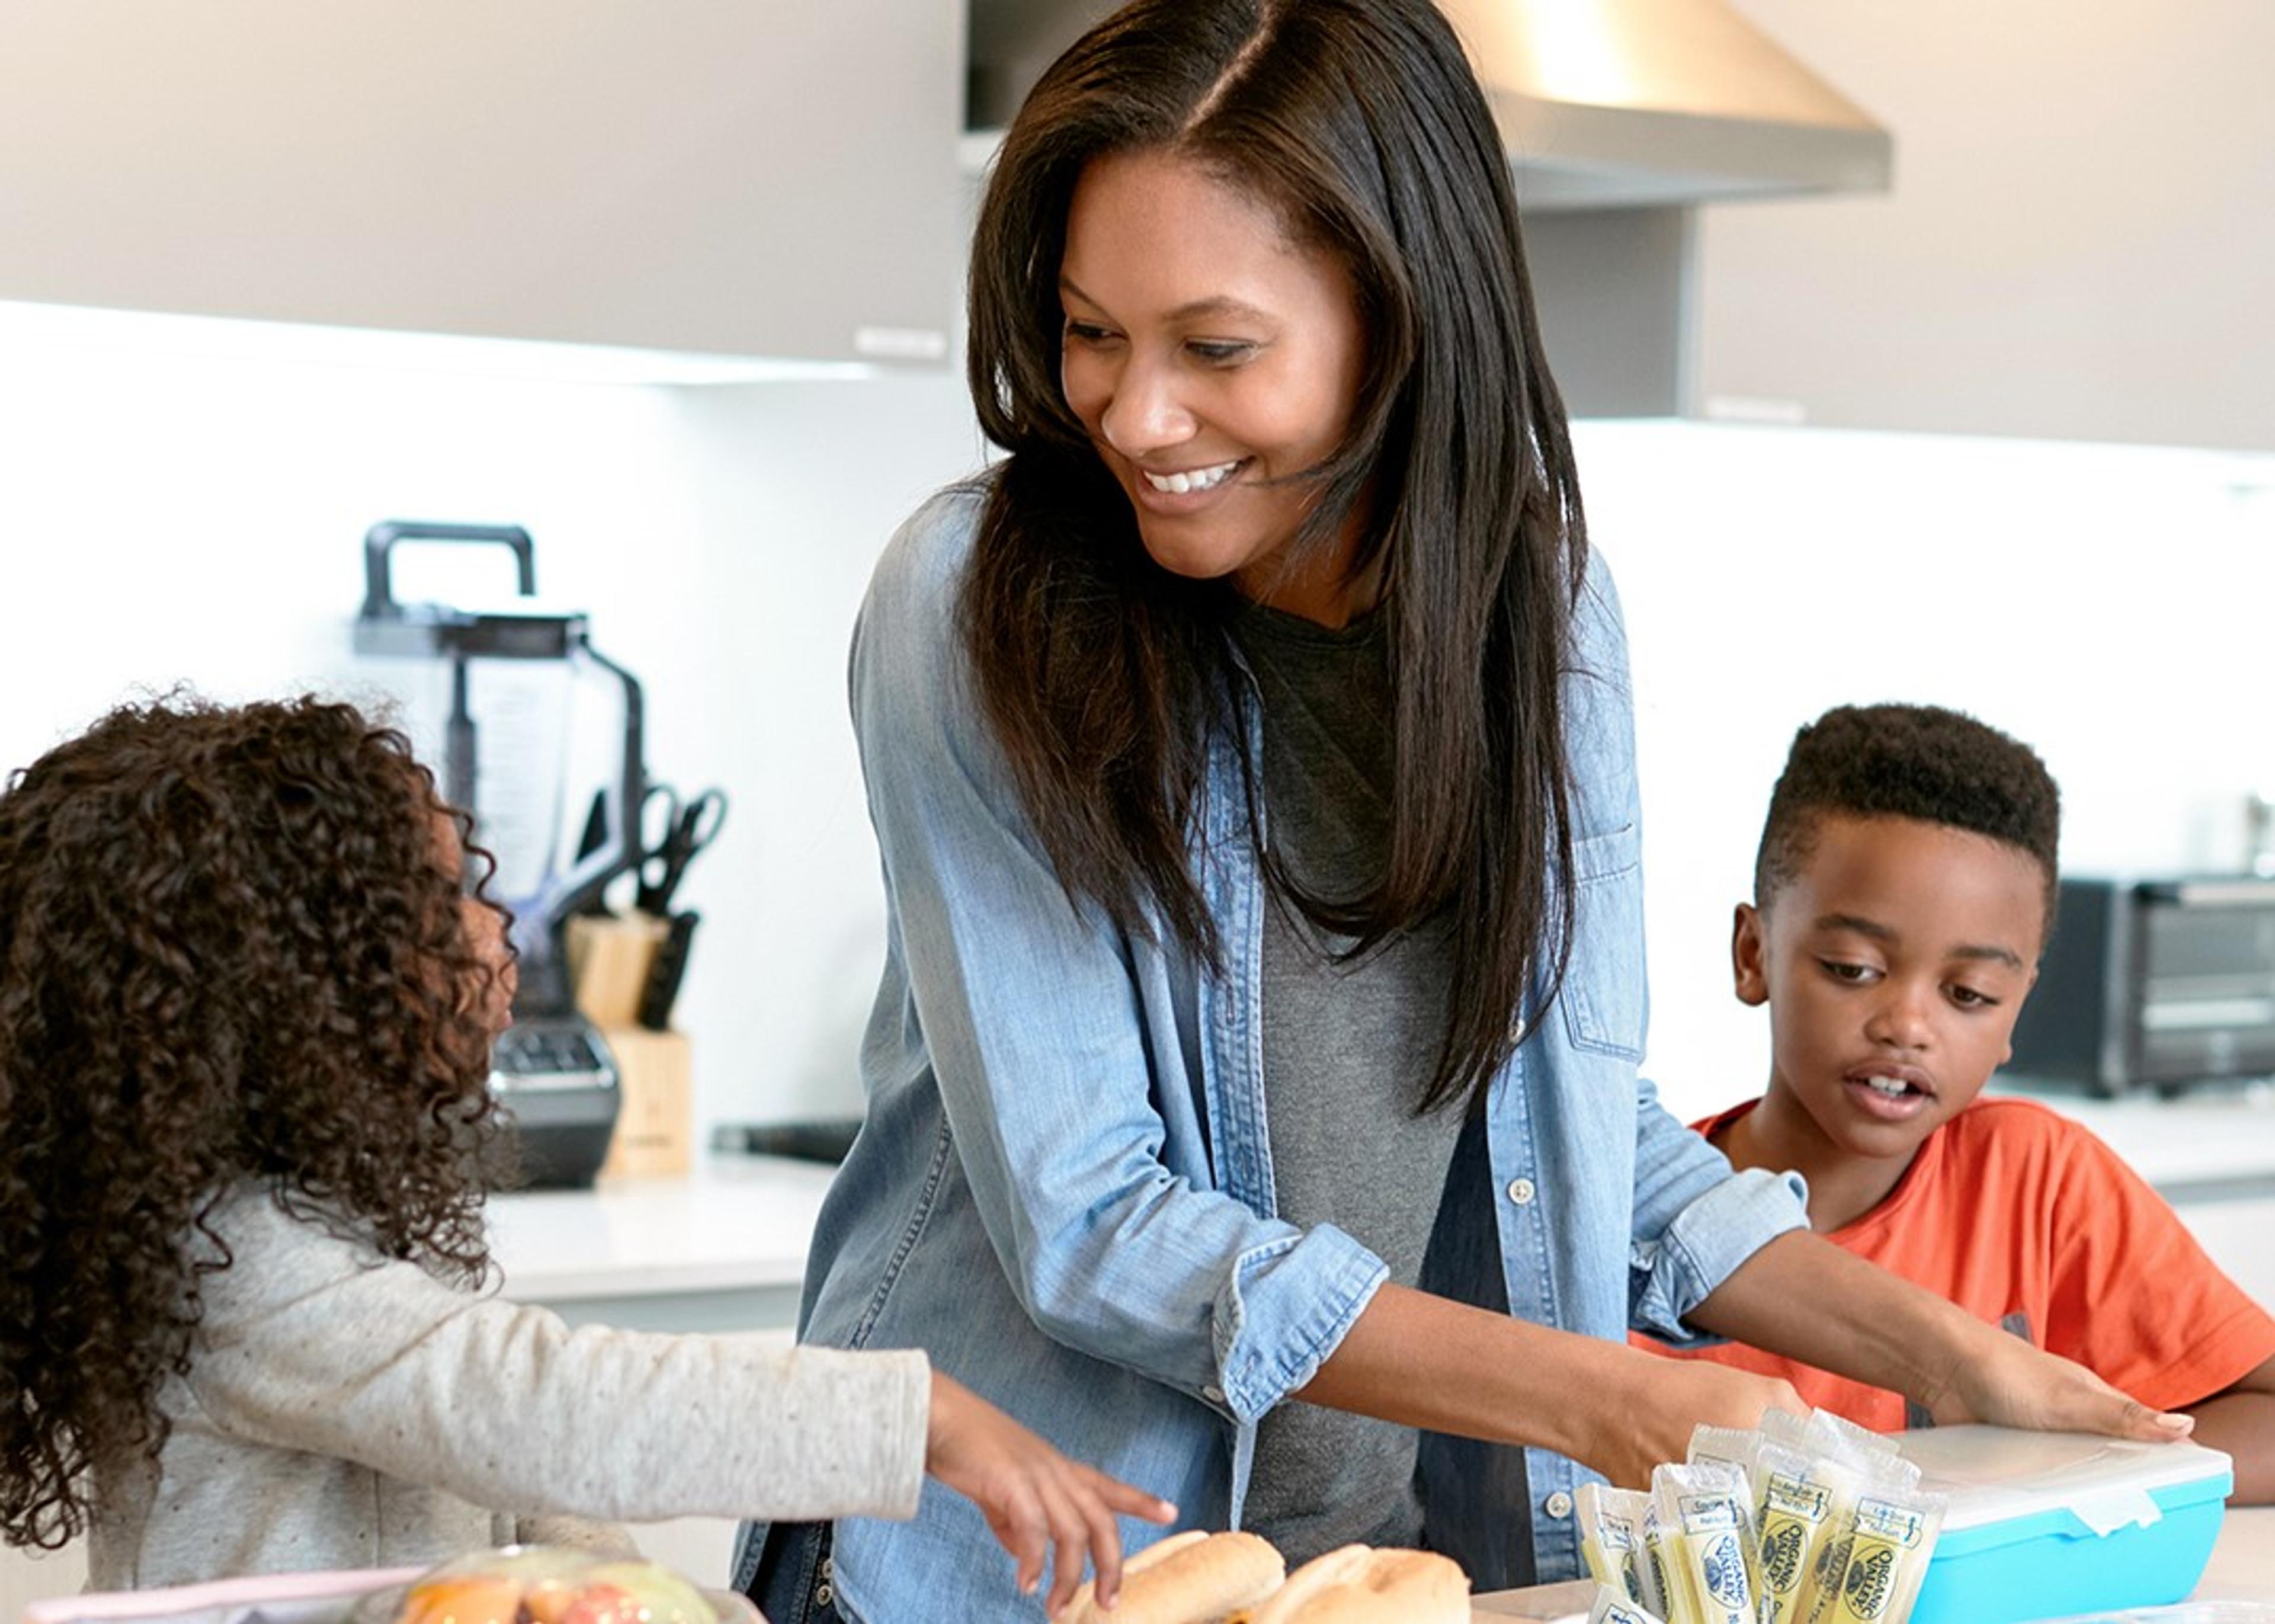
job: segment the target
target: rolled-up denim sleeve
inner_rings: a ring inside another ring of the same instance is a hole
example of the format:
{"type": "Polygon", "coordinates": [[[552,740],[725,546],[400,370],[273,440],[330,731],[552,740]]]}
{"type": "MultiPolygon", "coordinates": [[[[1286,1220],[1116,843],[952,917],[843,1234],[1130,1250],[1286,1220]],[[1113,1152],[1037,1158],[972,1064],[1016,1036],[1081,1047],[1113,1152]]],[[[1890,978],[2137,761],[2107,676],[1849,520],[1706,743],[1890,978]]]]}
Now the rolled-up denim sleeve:
{"type": "Polygon", "coordinates": [[[1221,1378],[1214,1394],[1204,1391],[1203,1398],[1237,1420],[1252,1422],[1311,1379],[1388,1277],[1385,1263],[1341,1230],[1324,1223],[1296,1238],[1277,1235],[1238,1257],[1213,1320],[1213,1346],[1221,1378]]]}
{"type": "Polygon", "coordinates": [[[1677,1122],[1659,1102],[1655,1084],[1639,1078],[1637,1094],[1636,1191],[1630,1257],[1630,1326],[1675,1346],[1700,1346],[1719,1340],[1686,1325],[1684,1317],[1766,1243],[1793,1229],[1808,1227],[1805,1185],[1798,1175],[1733,1171],[1728,1160],[1703,1137],[1677,1122]]]}
{"type": "Polygon", "coordinates": [[[930,1068],[987,1240],[1027,1313],[1053,1340],[1168,1384],[1237,1419],[1253,1419],[1315,1373],[1379,1287],[1386,1269],[1373,1254],[1331,1225],[1298,1229],[1175,1173],[1163,1156],[1168,1129],[1150,1091],[1156,1047],[1176,1041],[1142,986],[1131,946],[1099,909],[1072,902],[1026,820],[1008,763],[983,718],[957,633],[957,595],[979,496],[963,493],[937,500],[904,526],[881,559],[855,633],[850,675],[854,721],[885,876],[895,953],[917,1025],[893,1063],[930,1068]]]}

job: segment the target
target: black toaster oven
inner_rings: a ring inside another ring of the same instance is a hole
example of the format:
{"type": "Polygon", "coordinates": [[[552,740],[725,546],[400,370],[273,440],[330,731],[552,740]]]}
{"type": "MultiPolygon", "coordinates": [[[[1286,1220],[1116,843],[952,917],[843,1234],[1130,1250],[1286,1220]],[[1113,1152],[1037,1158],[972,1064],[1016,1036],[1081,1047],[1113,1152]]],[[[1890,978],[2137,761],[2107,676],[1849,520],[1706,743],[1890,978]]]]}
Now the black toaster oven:
{"type": "Polygon", "coordinates": [[[2153,879],[2079,878],[2060,882],[2056,925],[2037,980],[2016,1024],[2008,1072],[2019,1077],[2080,1085],[2104,1097],[2145,1086],[2170,1094],[2203,1082],[2275,1076],[2275,878],[2237,875],[2153,879]]]}

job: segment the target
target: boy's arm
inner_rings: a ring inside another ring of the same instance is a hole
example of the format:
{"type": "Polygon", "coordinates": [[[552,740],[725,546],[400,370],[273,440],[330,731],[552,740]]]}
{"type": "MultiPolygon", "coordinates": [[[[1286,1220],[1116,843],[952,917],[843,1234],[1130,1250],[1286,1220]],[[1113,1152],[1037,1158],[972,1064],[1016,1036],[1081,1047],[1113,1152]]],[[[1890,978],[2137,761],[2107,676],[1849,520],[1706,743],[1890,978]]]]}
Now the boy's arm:
{"type": "Polygon", "coordinates": [[[2226,1389],[2186,1409],[2196,1418],[2196,1440],[2231,1454],[2234,1463],[2234,1484],[2229,1503],[2238,1505],[2275,1504],[2275,1358],[2271,1358],[2226,1389]]]}
{"type": "Polygon", "coordinates": [[[1757,1251],[1686,1318],[1700,1328],[1908,1396],[1942,1422],[1981,1421],[2035,1429],[2076,1431],[2161,1442],[2188,1434],[2188,1419],[2160,1416],[2074,1362],[2048,1355],[1929,1292],[1856,1257],[1814,1233],[1796,1231],[1780,1235],[1757,1251]]]}

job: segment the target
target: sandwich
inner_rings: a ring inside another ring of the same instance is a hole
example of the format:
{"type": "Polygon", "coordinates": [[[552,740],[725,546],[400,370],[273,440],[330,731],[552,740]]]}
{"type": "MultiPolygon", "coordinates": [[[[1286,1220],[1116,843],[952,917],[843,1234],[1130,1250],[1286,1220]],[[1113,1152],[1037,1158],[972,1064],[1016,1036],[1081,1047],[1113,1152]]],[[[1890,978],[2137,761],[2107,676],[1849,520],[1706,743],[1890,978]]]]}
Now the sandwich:
{"type": "Polygon", "coordinates": [[[1260,1537],[1243,1532],[1208,1533],[1196,1530],[1161,1539],[1126,1561],[1119,1598],[1111,1613],[1098,1607],[1092,1582],[1085,1582],[1065,1610],[1055,1615],[1058,1624],[1220,1624],[1279,1590],[1287,1573],[1279,1551],[1260,1537]]]}
{"type": "Polygon", "coordinates": [[[1236,1615],[1229,1624],[1470,1624],[1470,1581],[1459,1565],[1442,1555],[1414,1550],[1374,1548],[1357,1544],[1332,1551],[1299,1567],[1263,1604],[1236,1615]]]}

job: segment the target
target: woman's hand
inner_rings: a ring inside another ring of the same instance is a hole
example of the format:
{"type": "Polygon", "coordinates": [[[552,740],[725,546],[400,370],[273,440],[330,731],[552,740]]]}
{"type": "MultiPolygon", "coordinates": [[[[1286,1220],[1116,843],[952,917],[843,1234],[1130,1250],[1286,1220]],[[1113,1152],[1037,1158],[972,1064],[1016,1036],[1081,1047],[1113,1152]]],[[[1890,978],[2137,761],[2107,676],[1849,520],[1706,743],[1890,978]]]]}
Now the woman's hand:
{"type": "Polygon", "coordinates": [[[1810,1410],[1788,1382],[1704,1361],[1679,1360],[1630,1349],[1620,1350],[1622,1369],[1615,1377],[1611,1371],[1584,1404],[1580,1444],[1573,1457],[1622,1488],[1648,1488],[1656,1464],[1686,1460],[1694,1429],[1700,1424],[1740,1429],[1757,1428],[1766,1411],[1780,1409],[1804,1417],[1810,1410]]]}
{"type": "Polygon", "coordinates": [[[1936,1390],[1924,1396],[1931,1413],[1939,1423],[1984,1422],[2015,1427],[2096,1433],[2158,1443],[2188,1437],[2195,1418],[2184,1414],[2160,1414],[2136,1401],[2078,1363],[2043,1351],[2005,1330],[1969,1318],[1968,1324],[1980,1331],[1958,1353],[1936,1390]]]}
{"type": "Polygon", "coordinates": [[[1041,1439],[951,1379],[933,1372],[926,1464],[928,1473],[978,1505],[995,1536],[1016,1560],[1020,1590],[1032,1594],[1039,1586],[1047,1553],[1053,1577],[1046,1607],[1055,1613],[1070,1600],[1082,1579],[1086,1558],[1096,1572],[1095,1595],[1109,1608],[1118,1594],[1122,1553],[1115,1513],[1166,1524],[1175,1516],[1175,1507],[1064,1457],[1041,1439]]]}

